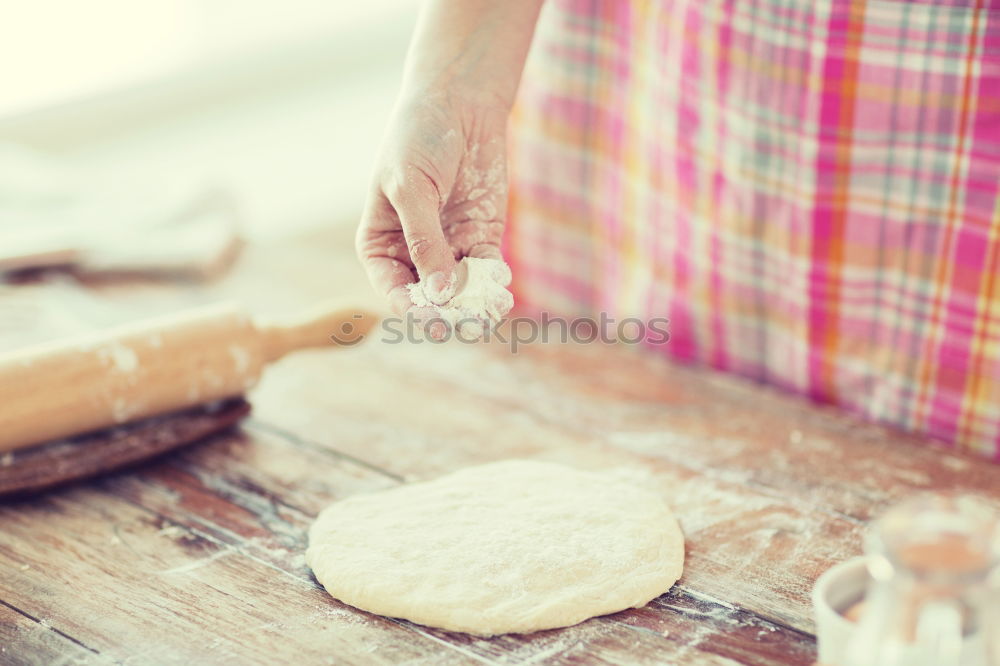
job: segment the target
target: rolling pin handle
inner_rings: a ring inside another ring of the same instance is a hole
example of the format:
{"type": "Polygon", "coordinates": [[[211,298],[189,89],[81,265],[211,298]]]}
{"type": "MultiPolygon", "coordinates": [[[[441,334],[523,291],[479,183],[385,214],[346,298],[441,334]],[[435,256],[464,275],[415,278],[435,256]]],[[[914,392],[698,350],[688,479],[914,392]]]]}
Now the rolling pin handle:
{"type": "Polygon", "coordinates": [[[326,306],[318,308],[300,317],[274,322],[265,322],[255,325],[260,333],[264,359],[266,363],[279,359],[291,352],[299,349],[330,346],[339,347],[351,347],[362,341],[378,321],[378,317],[368,312],[352,308],[326,306]]]}

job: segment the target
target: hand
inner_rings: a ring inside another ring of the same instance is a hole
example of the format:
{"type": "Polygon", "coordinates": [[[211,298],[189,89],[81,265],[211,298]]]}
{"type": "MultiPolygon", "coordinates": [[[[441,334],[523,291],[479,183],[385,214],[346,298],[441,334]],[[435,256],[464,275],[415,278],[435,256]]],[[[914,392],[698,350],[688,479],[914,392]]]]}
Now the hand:
{"type": "MultiPolygon", "coordinates": [[[[397,107],[378,162],[356,239],[357,251],[374,288],[388,298],[394,311],[402,316],[414,308],[405,285],[425,279],[431,293],[440,295],[443,304],[453,284],[456,261],[466,256],[501,260],[499,247],[505,221],[507,193],[505,134],[508,109],[501,103],[473,102],[442,93],[412,97],[397,107]]],[[[432,315],[413,310],[419,318],[432,315]]]]}

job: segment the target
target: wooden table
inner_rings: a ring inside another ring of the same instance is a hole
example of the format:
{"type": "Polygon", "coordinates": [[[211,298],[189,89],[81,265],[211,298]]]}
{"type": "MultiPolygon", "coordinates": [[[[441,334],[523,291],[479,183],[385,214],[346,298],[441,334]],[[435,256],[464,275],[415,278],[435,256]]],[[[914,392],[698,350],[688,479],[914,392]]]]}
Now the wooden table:
{"type": "MultiPolygon", "coordinates": [[[[489,345],[388,344],[375,340],[349,351],[308,351],[278,363],[251,396],[255,412],[242,427],[135,469],[0,507],[0,663],[255,664],[473,664],[584,663],[607,664],[811,664],[816,657],[809,594],[816,577],[828,567],[859,552],[865,526],[885,506],[918,490],[966,490],[999,495],[1000,468],[737,379],[668,363],[630,348],[601,345],[532,345],[513,354],[489,345]],[[359,612],[328,597],[303,561],[307,527],[320,509],[337,499],[512,456],[534,458],[628,475],[659,490],[678,516],[687,540],[686,571],[677,586],[648,605],[560,630],[480,639],[359,612]]],[[[361,304],[375,303],[352,255],[349,229],[249,250],[229,276],[210,287],[115,280],[80,286],[65,276],[0,288],[0,341],[8,346],[227,297],[238,296],[260,312],[288,312],[329,296],[346,295],[361,304]]]]}

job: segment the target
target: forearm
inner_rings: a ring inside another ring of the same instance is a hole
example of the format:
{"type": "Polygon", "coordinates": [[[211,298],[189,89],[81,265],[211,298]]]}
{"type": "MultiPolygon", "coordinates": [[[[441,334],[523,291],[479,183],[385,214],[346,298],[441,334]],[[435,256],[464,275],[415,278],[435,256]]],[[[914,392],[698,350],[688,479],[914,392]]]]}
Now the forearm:
{"type": "Polygon", "coordinates": [[[508,108],[512,105],[541,5],[543,0],[425,0],[407,58],[403,89],[404,95],[416,96],[443,91],[468,97],[477,102],[502,105],[508,108]]]}

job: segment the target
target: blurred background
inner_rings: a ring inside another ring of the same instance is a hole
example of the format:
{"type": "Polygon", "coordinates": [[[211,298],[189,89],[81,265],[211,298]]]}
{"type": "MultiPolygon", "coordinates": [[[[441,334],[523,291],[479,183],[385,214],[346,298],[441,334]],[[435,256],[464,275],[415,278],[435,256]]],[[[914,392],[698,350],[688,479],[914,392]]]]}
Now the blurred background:
{"type": "Polygon", "coordinates": [[[241,236],[263,241],[328,225],[355,224],[380,137],[391,109],[417,7],[416,0],[365,0],[361,2],[318,0],[35,0],[6,6],[0,28],[0,230],[10,248],[14,234],[58,226],[126,228],[137,214],[170,217],[211,191],[236,204],[241,236]]]}

